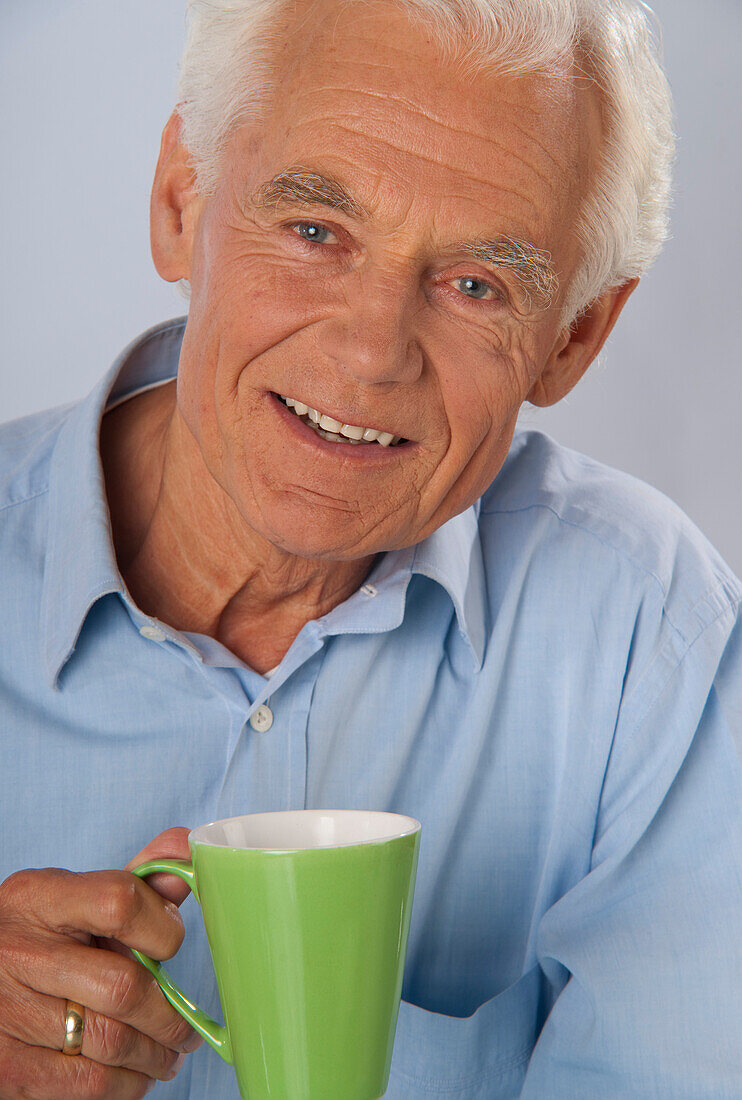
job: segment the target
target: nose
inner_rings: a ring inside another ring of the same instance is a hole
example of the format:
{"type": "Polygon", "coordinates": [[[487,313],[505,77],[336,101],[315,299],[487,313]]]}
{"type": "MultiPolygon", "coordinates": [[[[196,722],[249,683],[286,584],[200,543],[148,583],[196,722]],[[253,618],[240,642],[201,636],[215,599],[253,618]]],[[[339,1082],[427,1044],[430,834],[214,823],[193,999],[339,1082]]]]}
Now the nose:
{"type": "Polygon", "coordinates": [[[320,350],[336,363],[342,372],[361,385],[387,392],[399,383],[411,383],[419,379],[423,366],[423,354],[415,331],[419,305],[415,287],[388,279],[373,281],[367,277],[358,279],[337,310],[321,327],[319,338],[320,350]]]}

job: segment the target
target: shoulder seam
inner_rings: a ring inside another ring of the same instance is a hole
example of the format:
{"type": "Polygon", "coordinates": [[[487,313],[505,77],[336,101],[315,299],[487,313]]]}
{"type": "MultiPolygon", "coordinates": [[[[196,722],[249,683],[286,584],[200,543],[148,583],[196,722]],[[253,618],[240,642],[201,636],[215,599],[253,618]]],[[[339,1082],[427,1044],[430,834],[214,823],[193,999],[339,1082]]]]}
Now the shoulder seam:
{"type": "MultiPolygon", "coordinates": [[[[668,614],[665,605],[667,600],[668,592],[665,586],[656,574],[637,561],[624,550],[605,539],[588,527],[565,518],[553,506],[543,503],[535,503],[519,508],[507,509],[503,508],[483,509],[480,515],[515,514],[537,509],[550,512],[560,523],[577,530],[591,537],[626,561],[634,568],[653,580],[659,588],[663,602],[662,613],[668,624],[686,645],[690,645],[703,631],[708,624],[701,624],[693,639],[689,639],[668,614]]],[[[727,594],[727,607],[738,607],[742,601],[742,592],[733,597],[728,590],[724,577],[717,574],[717,581],[702,594],[690,610],[691,614],[714,595],[720,592],[727,594]]]]}
{"type": "MultiPolygon", "coordinates": [[[[676,631],[684,646],[682,652],[677,653],[666,673],[651,695],[645,697],[637,714],[629,717],[622,727],[622,737],[625,742],[631,739],[643,722],[645,722],[673,679],[679,672],[684,664],[690,657],[694,648],[708,631],[727,615],[738,610],[741,601],[739,597],[735,599],[729,599],[725,606],[719,607],[712,618],[701,626],[693,638],[689,640],[680,632],[676,631]]],[[[598,810],[591,846],[590,871],[603,864],[603,859],[598,865],[594,864],[595,847],[608,773],[617,743],[618,733],[621,722],[619,717],[614,728],[606,758],[598,802],[598,810]]],[[[652,664],[645,670],[630,696],[625,701],[622,692],[620,711],[627,705],[632,707],[637,692],[643,687],[645,679],[652,673],[652,664]]],[[[711,692],[716,679],[716,672],[708,688],[711,692]]],[[[699,605],[712,594],[708,592],[695,606],[699,605]]],[[[688,745],[683,756],[684,761],[690,749],[688,745]]],[[[677,770],[670,784],[674,783],[677,776],[677,770]]],[[[666,651],[666,645],[658,656],[666,651]]]]}
{"type": "MultiPolygon", "coordinates": [[[[730,603],[724,607],[720,608],[708,622],[703,625],[692,639],[688,641],[679,631],[678,633],[683,642],[685,647],[682,652],[677,655],[658,689],[651,698],[647,699],[642,709],[634,720],[629,723],[628,731],[631,735],[645,719],[671,681],[683,664],[690,656],[694,648],[708,631],[712,629],[718,622],[731,612],[735,611],[734,604],[730,603]]],[[[647,674],[648,669],[643,675],[642,680],[647,674]]],[[[635,691],[642,685],[637,684],[635,691]]]]}
{"type": "Polygon", "coordinates": [[[567,519],[563,516],[551,505],[540,503],[534,503],[523,507],[510,509],[498,508],[482,511],[481,515],[512,514],[517,514],[537,509],[548,511],[558,519],[560,523],[580,531],[593,538],[604,546],[610,549],[630,563],[633,567],[650,577],[656,582],[665,601],[667,592],[660,578],[654,573],[628,555],[625,551],[603,538],[590,528],[567,519]]]}

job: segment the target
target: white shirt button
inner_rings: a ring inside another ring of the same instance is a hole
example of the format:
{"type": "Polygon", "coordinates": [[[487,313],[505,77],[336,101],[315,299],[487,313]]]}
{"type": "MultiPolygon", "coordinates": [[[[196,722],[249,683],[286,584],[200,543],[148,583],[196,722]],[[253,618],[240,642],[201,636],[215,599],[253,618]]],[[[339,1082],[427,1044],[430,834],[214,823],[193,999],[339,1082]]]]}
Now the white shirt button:
{"type": "Polygon", "coordinates": [[[271,709],[266,705],[262,703],[255,711],[249,719],[249,723],[254,730],[261,733],[269,730],[273,723],[274,718],[271,709]]]}
{"type": "Polygon", "coordinates": [[[166,638],[165,633],[157,627],[152,625],[144,625],[139,630],[140,634],[147,639],[156,642],[163,642],[166,638]]]}
{"type": "Polygon", "coordinates": [[[361,588],[361,592],[368,596],[372,597],[377,594],[377,590],[375,586],[371,584],[364,584],[361,588]]]}

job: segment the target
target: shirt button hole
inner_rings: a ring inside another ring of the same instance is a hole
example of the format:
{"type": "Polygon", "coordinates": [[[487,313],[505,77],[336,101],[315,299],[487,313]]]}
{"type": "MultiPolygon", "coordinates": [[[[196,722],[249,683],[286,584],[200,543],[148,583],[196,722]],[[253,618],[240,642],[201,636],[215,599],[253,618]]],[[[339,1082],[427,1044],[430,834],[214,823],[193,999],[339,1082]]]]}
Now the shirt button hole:
{"type": "Polygon", "coordinates": [[[154,625],[145,625],[139,628],[139,632],[144,638],[156,642],[161,642],[167,639],[164,632],[154,625]]]}

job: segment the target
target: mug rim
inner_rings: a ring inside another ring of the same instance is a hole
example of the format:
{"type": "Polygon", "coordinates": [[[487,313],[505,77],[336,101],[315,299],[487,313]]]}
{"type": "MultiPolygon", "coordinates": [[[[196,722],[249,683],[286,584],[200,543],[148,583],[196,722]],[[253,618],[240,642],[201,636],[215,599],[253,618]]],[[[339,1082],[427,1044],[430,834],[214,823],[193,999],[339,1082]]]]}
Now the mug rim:
{"type": "Polygon", "coordinates": [[[274,852],[297,853],[351,847],[358,847],[388,843],[419,832],[423,826],[420,821],[410,816],[390,811],[358,810],[354,809],[311,809],[268,811],[244,814],[208,822],[198,826],[189,832],[188,837],[189,846],[211,847],[234,851],[274,852]],[[332,844],[316,845],[305,847],[272,847],[227,844],[205,839],[198,835],[208,829],[246,819],[284,817],[309,814],[316,815],[361,815],[383,818],[397,818],[401,822],[408,822],[407,827],[401,828],[397,831],[377,838],[354,840],[332,844]]]}

